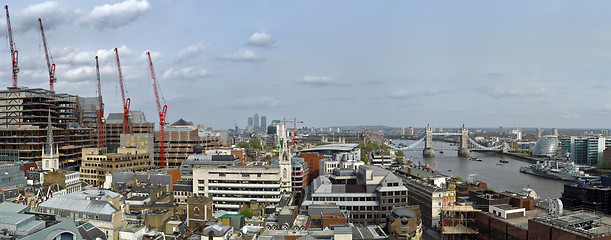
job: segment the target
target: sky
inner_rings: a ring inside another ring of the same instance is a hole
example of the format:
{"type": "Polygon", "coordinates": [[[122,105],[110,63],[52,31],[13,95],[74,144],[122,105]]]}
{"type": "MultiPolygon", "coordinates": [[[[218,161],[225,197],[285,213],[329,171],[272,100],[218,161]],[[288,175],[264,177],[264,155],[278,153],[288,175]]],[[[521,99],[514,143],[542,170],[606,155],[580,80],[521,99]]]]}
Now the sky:
{"type": "MultiPolygon", "coordinates": [[[[216,129],[233,128],[234,122],[243,129],[248,118],[256,113],[269,119],[298,118],[307,127],[373,125],[425,127],[427,123],[437,127],[454,128],[464,124],[468,127],[610,128],[611,108],[611,18],[609,1],[363,1],[348,0],[328,1],[155,1],[138,0],[116,1],[26,1],[8,0],[14,42],[19,54],[19,86],[49,89],[48,74],[38,19],[42,19],[49,49],[56,67],[55,91],[87,97],[98,96],[94,57],[99,55],[103,97],[107,112],[122,112],[121,94],[114,48],[118,48],[125,87],[131,100],[131,109],[144,111],[148,121],[159,122],[147,52],[151,52],[155,74],[161,90],[162,104],[168,104],[167,121],[171,123],[181,118],[216,129]]],[[[0,34],[6,37],[0,48],[0,86],[12,86],[10,54],[6,22],[0,20],[0,34]]]]}

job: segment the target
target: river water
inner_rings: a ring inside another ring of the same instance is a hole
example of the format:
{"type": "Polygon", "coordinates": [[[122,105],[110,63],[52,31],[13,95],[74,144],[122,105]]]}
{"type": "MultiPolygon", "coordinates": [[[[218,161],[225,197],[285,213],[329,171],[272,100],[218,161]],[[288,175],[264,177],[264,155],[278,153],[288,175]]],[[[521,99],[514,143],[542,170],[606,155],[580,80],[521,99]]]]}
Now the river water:
{"type": "MultiPolygon", "coordinates": [[[[467,157],[457,157],[457,150],[446,150],[449,148],[457,148],[449,143],[436,141],[432,144],[436,150],[434,158],[424,158],[422,155],[422,150],[414,151],[404,151],[406,157],[410,159],[415,163],[429,164],[433,169],[437,169],[443,174],[454,177],[459,176],[466,180],[473,174],[473,179],[487,183],[487,185],[497,191],[507,191],[518,192],[523,188],[528,186],[533,189],[538,194],[540,198],[559,198],[563,190],[564,181],[555,180],[536,176],[519,172],[519,168],[523,166],[529,166],[531,163],[524,162],[512,157],[496,153],[482,152],[471,152],[470,157],[480,158],[482,162],[472,161],[467,157]],[[501,159],[509,161],[499,165],[501,159]],[[440,149],[444,149],[442,154],[440,149]]],[[[394,145],[402,143],[408,145],[415,141],[409,140],[393,140],[394,145]]]]}

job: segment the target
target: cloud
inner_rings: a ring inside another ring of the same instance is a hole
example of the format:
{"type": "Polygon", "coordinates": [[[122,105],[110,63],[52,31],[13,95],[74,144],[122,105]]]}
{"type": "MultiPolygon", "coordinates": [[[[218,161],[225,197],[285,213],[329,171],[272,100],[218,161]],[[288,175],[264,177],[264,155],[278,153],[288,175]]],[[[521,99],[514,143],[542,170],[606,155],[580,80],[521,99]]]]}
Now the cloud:
{"type": "Polygon", "coordinates": [[[387,95],[388,98],[397,99],[405,99],[410,97],[414,97],[412,94],[411,96],[407,90],[397,90],[399,91],[394,91],[387,95]]]}
{"type": "Polygon", "coordinates": [[[276,41],[271,35],[264,32],[254,32],[250,37],[247,44],[252,46],[259,47],[270,47],[274,45],[276,41]]]}
{"type": "Polygon", "coordinates": [[[40,27],[39,23],[36,19],[41,18],[45,30],[50,30],[60,25],[73,22],[80,14],[78,10],[73,9],[66,5],[51,1],[28,6],[16,16],[13,28],[14,31],[25,32],[31,29],[36,29],[37,31],[40,27]]]}
{"type": "Polygon", "coordinates": [[[326,86],[330,85],[335,82],[334,81],[333,77],[327,76],[306,76],[299,78],[296,82],[296,83],[305,85],[316,86],[326,86]]]}
{"type": "Polygon", "coordinates": [[[415,93],[410,93],[409,91],[405,90],[397,90],[393,91],[386,95],[387,98],[396,99],[404,99],[420,97],[436,96],[437,95],[449,93],[453,91],[454,90],[442,90],[435,89],[431,90],[423,91],[415,93]]]}
{"type": "Polygon", "coordinates": [[[211,76],[207,70],[198,68],[191,67],[187,67],[185,68],[180,69],[174,70],[176,69],[171,68],[167,70],[162,74],[162,78],[168,80],[191,80],[203,78],[211,76]]]}
{"type": "Polygon", "coordinates": [[[129,24],[135,21],[149,11],[151,7],[147,0],[140,1],[136,0],[126,0],[126,1],[114,4],[105,4],[101,6],[97,6],[83,19],[83,23],[90,25],[98,29],[105,29],[110,28],[115,29],[129,24]]]}
{"type": "MultiPolygon", "coordinates": [[[[146,51],[143,51],[139,58],[139,59],[148,63],[148,57],[146,53],[149,52],[150,52],[153,63],[154,63],[159,60],[159,59],[163,57],[163,56],[160,52],[148,50],[144,50],[146,51]]],[[[148,67],[148,64],[147,65],[148,67]]]]}
{"type": "Polygon", "coordinates": [[[521,88],[495,88],[491,89],[482,89],[491,96],[495,98],[514,97],[541,97],[546,96],[546,89],[544,88],[538,88],[533,90],[521,88]]]}
{"type": "Polygon", "coordinates": [[[263,96],[259,97],[243,98],[236,99],[230,103],[230,106],[237,109],[265,109],[285,107],[289,105],[289,104],[277,99],[267,96],[263,96]]]}
{"type": "Polygon", "coordinates": [[[193,45],[191,45],[180,51],[176,56],[176,61],[183,61],[197,56],[200,55],[206,50],[210,47],[210,45],[205,43],[202,41],[199,42],[193,45]]]}
{"type": "Polygon", "coordinates": [[[266,59],[255,54],[252,50],[246,49],[241,49],[237,51],[238,52],[222,55],[218,57],[222,60],[233,61],[241,61],[250,62],[263,61],[266,59]]]}
{"type": "MultiPolygon", "coordinates": [[[[100,49],[96,51],[81,51],[78,49],[66,47],[62,49],[52,49],[52,53],[53,57],[55,63],[62,64],[87,65],[91,65],[95,66],[95,56],[98,56],[100,62],[104,62],[114,60],[116,56],[114,49],[100,49]]],[[[124,45],[118,48],[119,56],[124,56],[130,55],[132,51],[124,45]]]]}

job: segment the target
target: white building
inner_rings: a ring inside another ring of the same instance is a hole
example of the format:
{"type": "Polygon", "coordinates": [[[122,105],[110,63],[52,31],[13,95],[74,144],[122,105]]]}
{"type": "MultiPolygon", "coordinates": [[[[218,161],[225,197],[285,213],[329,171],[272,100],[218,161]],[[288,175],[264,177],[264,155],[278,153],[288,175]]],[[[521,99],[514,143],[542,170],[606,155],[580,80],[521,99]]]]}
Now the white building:
{"type": "Polygon", "coordinates": [[[279,203],[282,195],[281,186],[282,179],[280,167],[260,166],[201,166],[193,169],[193,193],[200,196],[213,197],[213,201],[214,205],[217,210],[224,210],[230,213],[237,213],[240,205],[255,200],[259,203],[267,203],[274,205],[279,203]]]}

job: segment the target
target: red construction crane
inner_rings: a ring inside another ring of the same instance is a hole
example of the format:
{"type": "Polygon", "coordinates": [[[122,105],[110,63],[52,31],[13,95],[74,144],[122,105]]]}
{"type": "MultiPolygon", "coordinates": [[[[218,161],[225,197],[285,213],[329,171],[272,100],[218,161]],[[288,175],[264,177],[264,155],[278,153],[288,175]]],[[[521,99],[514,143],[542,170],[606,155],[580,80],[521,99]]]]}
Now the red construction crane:
{"type": "Polygon", "coordinates": [[[123,105],[124,114],[123,125],[123,129],[122,133],[130,133],[130,131],[128,127],[130,102],[130,98],[126,98],[123,81],[122,74],[119,57],[118,50],[119,49],[115,48],[117,65],[118,69],[120,85],[121,89],[123,105]]]}
{"type": "Polygon", "coordinates": [[[302,121],[298,121],[295,117],[293,120],[289,120],[283,119],[283,121],[282,122],[286,124],[287,123],[293,123],[294,126],[292,130],[293,130],[291,145],[293,145],[295,144],[296,130],[296,124],[299,123],[305,123],[302,121]]]}
{"type": "Polygon", "coordinates": [[[157,108],[159,116],[160,137],[160,141],[159,148],[160,146],[159,165],[160,169],[165,167],[164,162],[164,126],[167,124],[166,121],[167,105],[164,105],[162,109],[160,102],[158,91],[158,84],[156,80],[155,74],[151,57],[150,52],[147,51],[147,55],[149,59],[150,68],[152,79],[153,86],[155,95],[157,108]]]}
{"type": "Polygon", "coordinates": [[[99,107],[98,116],[98,121],[97,126],[99,137],[99,146],[100,148],[104,147],[104,130],[104,104],[102,99],[101,88],[100,73],[99,69],[98,56],[95,57],[96,63],[96,72],[97,76],[98,92],[99,107]]]}
{"type": "Polygon", "coordinates": [[[41,19],[40,17],[38,20],[40,24],[40,28],[46,57],[48,69],[50,80],[50,91],[54,91],[54,84],[57,80],[55,76],[55,65],[54,63],[52,64],[50,59],[45,36],[43,26],[41,19]]]}
{"type": "Polygon", "coordinates": [[[19,72],[18,61],[18,51],[14,49],[14,44],[13,40],[9,14],[8,5],[5,5],[7,22],[10,46],[11,54],[12,67],[13,77],[13,89],[17,89],[17,73],[19,72]]]}

